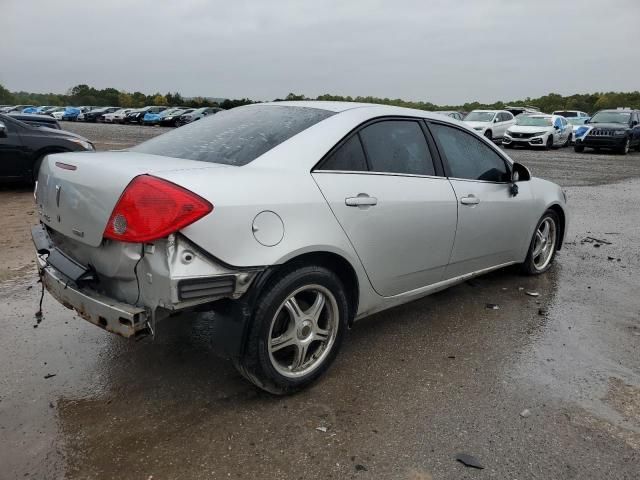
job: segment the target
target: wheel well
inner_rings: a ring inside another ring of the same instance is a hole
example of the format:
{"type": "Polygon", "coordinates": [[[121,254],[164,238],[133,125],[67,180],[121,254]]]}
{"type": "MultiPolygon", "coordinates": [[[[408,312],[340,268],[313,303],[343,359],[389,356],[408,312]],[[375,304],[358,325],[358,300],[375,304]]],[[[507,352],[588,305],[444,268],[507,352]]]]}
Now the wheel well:
{"type": "Polygon", "coordinates": [[[560,206],[556,204],[549,207],[549,210],[553,211],[558,215],[559,219],[559,226],[560,234],[558,237],[557,248],[559,251],[562,247],[562,243],[564,238],[565,231],[566,219],[564,211],[560,206]]]}
{"type": "Polygon", "coordinates": [[[344,284],[351,310],[348,321],[351,326],[358,310],[359,294],[359,286],[357,274],[350,263],[343,257],[337,254],[329,252],[310,252],[293,258],[278,267],[279,269],[293,265],[291,264],[314,265],[325,267],[336,274],[344,284]]]}

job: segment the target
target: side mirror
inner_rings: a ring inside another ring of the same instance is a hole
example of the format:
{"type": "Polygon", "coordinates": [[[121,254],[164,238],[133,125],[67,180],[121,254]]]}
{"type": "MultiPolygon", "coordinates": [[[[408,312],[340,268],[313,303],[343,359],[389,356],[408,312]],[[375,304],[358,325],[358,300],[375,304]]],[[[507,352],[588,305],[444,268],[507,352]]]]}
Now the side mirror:
{"type": "Polygon", "coordinates": [[[499,122],[499,118],[497,117],[495,117],[493,121],[493,123],[495,123],[499,122]]]}
{"type": "Polygon", "coordinates": [[[529,181],[531,178],[531,174],[528,168],[518,162],[514,162],[512,166],[512,177],[511,179],[512,183],[520,182],[525,181],[529,181]]]}
{"type": "Polygon", "coordinates": [[[558,125],[554,125],[554,129],[559,130],[560,130],[560,126],[558,125]]]}
{"type": "Polygon", "coordinates": [[[0,137],[6,137],[7,135],[7,129],[5,124],[1,122],[0,123],[0,137]]]}
{"type": "Polygon", "coordinates": [[[637,124],[638,126],[638,122],[637,120],[633,120],[631,124],[632,127],[636,126],[637,124]]]}

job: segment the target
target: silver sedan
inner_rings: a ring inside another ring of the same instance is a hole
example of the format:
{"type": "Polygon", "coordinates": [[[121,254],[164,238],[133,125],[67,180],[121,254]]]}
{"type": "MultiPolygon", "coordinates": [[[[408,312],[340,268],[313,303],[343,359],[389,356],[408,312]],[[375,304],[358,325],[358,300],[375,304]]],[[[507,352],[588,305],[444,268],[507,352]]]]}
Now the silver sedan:
{"type": "Polygon", "coordinates": [[[379,105],[321,102],[282,102],[246,106],[222,112],[150,140],[128,151],[50,155],[42,164],[35,195],[41,223],[32,230],[42,282],[53,296],[92,323],[128,338],[155,333],[159,322],[177,312],[212,311],[212,340],[219,350],[232,358],[241,373],[259,387],[277,394],[287,394],[307,386],[329,369],[352,323],[371,314],[413,300],[493,270],[519,263],[526,274],[540,274],[548,270],[562,244],[567,225],[566,199],[558,185],[531,176],[526,167],[514,162],[492,143],[454,119],[422,111],[379,105]]]}

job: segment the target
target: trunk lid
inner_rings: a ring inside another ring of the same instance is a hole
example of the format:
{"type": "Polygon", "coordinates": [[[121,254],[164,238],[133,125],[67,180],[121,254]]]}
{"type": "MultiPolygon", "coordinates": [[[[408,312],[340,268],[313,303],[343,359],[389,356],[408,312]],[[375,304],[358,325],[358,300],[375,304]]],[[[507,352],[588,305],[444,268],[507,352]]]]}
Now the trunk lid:
{"type": "Polygon", "coordinates": [[[196,161],[123,151],[94,153],[90,152],[66,153],[51,155],[45,158],[40,169],[36,191],[36,203],[40,220],[54,230],[80,243],[94,247],[100,246],[106,225],[115,206],[126,186],[138,175],[177,170],[205,169],[220,168],[226,166],[196,161]]]}

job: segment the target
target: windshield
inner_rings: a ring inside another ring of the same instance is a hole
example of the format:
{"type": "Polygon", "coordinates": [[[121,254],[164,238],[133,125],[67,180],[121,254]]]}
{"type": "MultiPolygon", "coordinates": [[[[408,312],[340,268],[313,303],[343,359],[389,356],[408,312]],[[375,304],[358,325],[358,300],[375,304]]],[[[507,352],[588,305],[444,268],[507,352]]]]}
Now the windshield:
{"type": "Polygon", "coordinates": [[[203,119],[149,140],[131,149],[131,151],[228,165],[241,166],[249,163],[281,143],[317,123],[333,115],[330,111],[312,108],[268,105],[241,107],[208,116],[203,119]]]}
{"type": "Polygon", "coordinates": [[[567,118],[568,123],[572,125],[581,125],[585,124],[588,119],[589,118],[582,118],[574,117],[572,118],[567,118]]]}
{"type": "Polygon", "coordinates": [[[487,122],[491,122],[495,116],[495,112],[470,112],[464,120],[466,121],[487,122]]]}
{"type": "Polygon", "coordinates": [[[568,118],[573,117],[578,117],[578,112],[576,111],[557,111],[553,114],[563,116],[568,119],[568,118]]]}
{"type": "Polygon", "coordinates": [[[516,125],[523,126],[552,126],[552,121],[551,117],[546,117],[524,116],[518,116],[516,121],[516,125]]]}
{"type": "Polygon", "coordinates": [[[596,113],[591,119],[589,123],[613,123],[628,124],[631,116],[630,112],[604,111],[596,113]]]}

